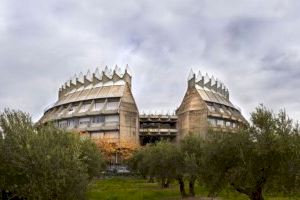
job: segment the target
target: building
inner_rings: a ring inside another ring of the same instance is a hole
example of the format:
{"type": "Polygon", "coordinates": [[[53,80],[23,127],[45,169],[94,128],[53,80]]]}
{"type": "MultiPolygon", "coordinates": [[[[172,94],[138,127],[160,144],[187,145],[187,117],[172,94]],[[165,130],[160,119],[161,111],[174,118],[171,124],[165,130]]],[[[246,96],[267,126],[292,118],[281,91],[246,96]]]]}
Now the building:
{"type": "Polygon", "coordinates": [[[230,102],[229,97],[229,92],[225,85],[220,81],[207,75],[203,76],[200,71],[197,75],[191,70],[188,80],[188,85],[187,90],[181,104],[176,111],[178,119],[177,127],[178,131],[178,139],[190,134],[196,134],[205,137],[205,135],[208,131],[210,129],[227,132],[234,132],[237,128],[246,124],[246,120],[242,115],[239,109],[230,102]]]}
{"type": "Polygon", "coordinates": [[[229,97],[229,91],[221,81],[215,79],[214,77],[204,76],[199,72],[197,75],[191,71],[188,81],[188,85],[186,93],[180,106],[173,115],[153,114],[140,114],[131,91],[131,82],[132,76],[127,67],[122,71],[117,65],[113,71],[107,67],[102,71],[96,70],[94,73],[80,74],[67,81],[59,90],[57,102],[46,110],[43,117],[38,121],[42,124],[52,122],[61,128],[78,131],[82,134],[92,138],[117,144],[123,143],[130,144],[143,145],[164,139],[171,141],[180,139],[189,134],[196,134],[204,137],[210,128],[215,130],[227,132],[234,132],[239,127],[247,123],[239,109],[230,102],[229,97]]]}
{"type": "Polygon", "coordinates": [[[139,122],[139,114],[138,109],[131,91],[131,76],[127,66],[124,72],[118,66],[113,70],[106,67],[104,71],[99,71],[98,69],[93,73],[88,72],[86,75],[80,74],[67,81],[59,90],[57,102],[45,111],[44,116],[40,119],[40,123],[46,123],[51,122],[55,123],[58,127],[70,130],[75,130],[94,139],[100,139],[105,140],[111,143],[130,143],[139,144],[139,134],[138,130],[139,122]]]}
{"type": "Polygon", "coordinates": [[[148,143],[154,143],[157,141],[161,140],[161,139],[170,141],[174,141],[176,140],[177,132],[177,117],[176,115],[166,114],[141,114],[139,117],[140,127],[139,125],[139,129],[140,145],[144,145],[148,143]]]}

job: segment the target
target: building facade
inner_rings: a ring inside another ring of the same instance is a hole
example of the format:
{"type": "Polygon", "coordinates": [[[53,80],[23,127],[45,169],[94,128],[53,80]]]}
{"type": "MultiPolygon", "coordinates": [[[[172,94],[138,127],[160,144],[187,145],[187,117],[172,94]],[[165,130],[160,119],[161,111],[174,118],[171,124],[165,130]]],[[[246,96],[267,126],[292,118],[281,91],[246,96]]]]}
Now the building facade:
{"type": "Polygon", "coordinates": [[[152,115],[140,114],[131,91],[131,84],[132,76],[127,67],[123,70],[116,66],[114,70],[107,67],[102,71],[96,70],[94,73],[80,74],[67,81],[59,90],[58,99],[56,103],[47,109],[39,122],[43,124],[51,122],[62,128],[69,130],[75,130],[93,139],[105,140],[109,142],[118,144],[123,143],[141,145],[155,142],[162,139],[172,141],[179,140],[185,136],[191,134],[196,134],[204,137],[210,128],[215,130],[227,132],[234,132],[239,127],[247,123],[239,109],[230,102],[229,97],[229,92],[225,85],[213,77],[204,76],[199,72],[197,75],[191,71],[187,85],[187,90],[180,106],[173,115],[153,114],[152,115]]]}
{"type": "Polygon", "coordinates": [[[143,114],[139,116],[139,123],[140,121],[139,131],[140,143],[142,146],[147,144],[148,143],[154,143],[160,140],[162,140],[175,141],[178,133],[177,128],[177,117],[176,115],[166,114],[143,114]]]}
{"type": "Polygon", "coordinates": [[[93,139],[100,139],[105,140],[111,143],[130,143],[139,144],[139,134],[138,130],[139,124],[139,114],[138,109],[131,91],[131,81],[132,77],[127,68],[123,71],[117,67],[113,70],[106,67],[104,71],[99,71],[98,69],[93,73],[88,72],[86,75],[80,74],[69,80],[60,88],[57,102],[45,111],[44,116],[40,119],[40,123],[45,123],[52,122],[61,128],[78,131],[82,134],[90,137],[93,139]]]}
{"type": "Polygon", "coordinates": [[[212,76],[210,78],[207,74],[203,76],[200,71],[197,75],[191,70],[188,80],[188,85],[187,90],[181,104],[176,112],[178,119],[177,127],[178,131],[178,139],[182,138],[187,135],[194,134],[204,137],[208,131],[210,129],[227,132],[235,132],[237,128],[246,124],[247,123],[240,110],[229,101],[229,91],[223,83],[212,76]]]}

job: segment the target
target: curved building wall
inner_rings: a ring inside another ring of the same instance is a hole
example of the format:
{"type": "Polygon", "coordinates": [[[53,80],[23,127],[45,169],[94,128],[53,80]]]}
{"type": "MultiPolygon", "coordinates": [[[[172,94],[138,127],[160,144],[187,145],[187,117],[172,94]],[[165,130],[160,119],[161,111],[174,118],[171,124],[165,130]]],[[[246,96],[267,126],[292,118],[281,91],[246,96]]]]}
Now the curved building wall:
{"type": "Polygon", "coordinates": [[[139,143],[138,132],[138,110],[131,91],[131,76],[126,69],[123,73],[117,66],[115,70],[110,70],[107,68],[101,72],[97,70],[92,74],[88,72],[86,75],[81,74],[68,81],[60,88],[57,102],[45,111],[44,116],[40,119],[40,123],[44,123],[51,122],[55,123],[58,127],[70,130],[75,130],[87,135],[94,139],[104,139],[112,143],[117,143],[128,142],[137,144],[139,143]]]}

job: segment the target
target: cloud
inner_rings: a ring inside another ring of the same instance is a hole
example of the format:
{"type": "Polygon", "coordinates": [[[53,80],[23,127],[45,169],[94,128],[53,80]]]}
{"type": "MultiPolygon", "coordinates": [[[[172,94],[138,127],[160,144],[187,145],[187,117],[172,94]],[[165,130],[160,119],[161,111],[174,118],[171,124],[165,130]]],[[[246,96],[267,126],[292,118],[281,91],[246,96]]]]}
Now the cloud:
{"type": "Polygon", "coordinates": [[[187,76],[191,67],[213,75],[224,81],[230,91],[232,101],[240,107],[246,116],[261,102],[274,109],[285,108],[292,117],[300,120],[299,104],[300,100],[298,87],[300,71],[299,62],[300,51],[299,46],[299,15],[297,9],[299,3],[295,1],[240,1],[236,0],[215,2],[204,0],[199,1],[193,0],[184,1],[170,0],[158,4],[151,1],[111,1],[107,0],[95,1],[28,1],[4,0],[0,5],[0,85],[0,110],[6,107],[17,108],[31,113],[36,121],[42,115],[44,107],[56,101],[59,86],[76,73],[85,72],[98,66],[131,65],[133,72],[133,91],[140,110],[173,110],[178,107],[185,93],[187,76]]]}

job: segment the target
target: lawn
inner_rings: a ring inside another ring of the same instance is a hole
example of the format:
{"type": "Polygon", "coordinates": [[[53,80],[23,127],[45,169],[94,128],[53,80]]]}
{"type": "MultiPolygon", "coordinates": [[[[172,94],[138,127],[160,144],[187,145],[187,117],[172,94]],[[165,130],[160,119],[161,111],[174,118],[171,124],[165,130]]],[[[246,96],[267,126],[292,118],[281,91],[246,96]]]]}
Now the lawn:
{"type": "MultiPolygon", "coordinates": [[[[95,180],[90,186],[89,190],[87,194],[89,200],[97,200],[101,199],[106,200],[176,200],[180,199],[180,195],[178,187],[176,183],[171,184],[170,188],[166,189],[161,189],[158,183],[149,183],[145,180],[136,178],[120,177],[113,177],[115,178],[110,178],[98,180],[95,180]]],[[[229,189],[225,191],[222,191],[219,195],[220,199],[227,200],[247,200],[247,197],[229,189]]],[[[276,197],[266,196],[265,200],[287,200],[291,199],[296,200],[300,200],[300,197],[276,197]]],[[[207,192],[203,189],[197,185],[196,189],[197,197],[196,199],[207,196],[207,192]]]]}

